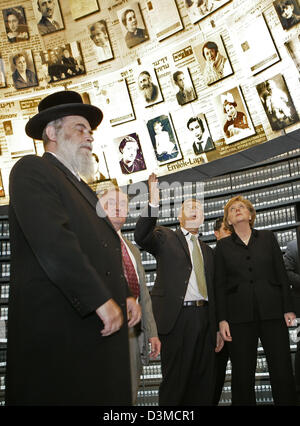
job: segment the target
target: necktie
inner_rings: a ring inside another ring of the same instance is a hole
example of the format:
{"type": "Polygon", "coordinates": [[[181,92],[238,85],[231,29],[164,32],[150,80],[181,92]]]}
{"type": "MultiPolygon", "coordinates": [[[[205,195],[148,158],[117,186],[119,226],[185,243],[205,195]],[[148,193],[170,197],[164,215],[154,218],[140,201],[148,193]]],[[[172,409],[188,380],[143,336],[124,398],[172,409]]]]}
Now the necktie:
{"type": "Polygon", "coordinates": [[[132,292],[134,297],[137,298],[139,297],[139,285],[137,275],[135,271],[135,269],[125,244],[120,237],[121,245],[122,257],[124,273],[129,286],[132,292]]]}
{"type": "Polygon", "coordinates": [[[192,256],[194,271],[196,276],[198,288],[200,293],[203,297],[205,300],[207,297],[207,289],[205,275],[204,268],[204,264],[201,252],[197,242],[198,238],[194,234],[193,236],[192,234],[191,239],[193,246],[192,252],[192,256]]]}

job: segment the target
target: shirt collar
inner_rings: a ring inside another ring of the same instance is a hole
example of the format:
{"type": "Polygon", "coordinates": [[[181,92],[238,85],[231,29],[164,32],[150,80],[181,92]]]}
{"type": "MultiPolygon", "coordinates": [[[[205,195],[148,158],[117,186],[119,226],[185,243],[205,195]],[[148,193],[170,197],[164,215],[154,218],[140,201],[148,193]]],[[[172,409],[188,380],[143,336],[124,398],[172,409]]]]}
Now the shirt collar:
{"type": "Polygon", "coordinates": [[[198,236],[197,237],[197,238],[199,237],[199,233],[195,234],[193,234],[186,230],[185,228],[181,227],[180,228],[182,232],[185,237],[190,239],[192,235],[198,236]]]}

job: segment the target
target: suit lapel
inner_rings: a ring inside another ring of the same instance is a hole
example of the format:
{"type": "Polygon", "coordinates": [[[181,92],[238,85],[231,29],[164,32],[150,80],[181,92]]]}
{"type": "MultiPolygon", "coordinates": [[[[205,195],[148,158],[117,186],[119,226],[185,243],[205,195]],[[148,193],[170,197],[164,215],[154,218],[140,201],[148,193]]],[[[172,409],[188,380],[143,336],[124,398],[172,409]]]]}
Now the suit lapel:
{"type": "Polygon", "coordinates": [[[138,249],[133,245],[131,241],[126,238],[123,237],[130,249],[134,257],[136,262],[138,275],[139,277],[139,282],[141,282],[142,278],[142,267],[140,259],[140,255],[138,249]]]}
{"type": "Polygon", "coordinates": [[[96,212],[99,207],[101,210],[101,216],[107,223],[112,229],[114,229],[110,221],[106,216],[99,203],[97,206],[98,198],[95,192],[83,181],[79,181],[73,173],[62,163],[53,155],[50,153],[45,152],[43,156],[44,159],[51,162],[53,165],[63,172],[65,176],[89,203],[96,212]]]}
{"type": "Polygon", "coordinates": [[[175,233],[176,235],[182,245],[185,252],[189,259],[190,261],[190,254],[187,242],[185,237],[180,228],[175,231],[175,233]]]}

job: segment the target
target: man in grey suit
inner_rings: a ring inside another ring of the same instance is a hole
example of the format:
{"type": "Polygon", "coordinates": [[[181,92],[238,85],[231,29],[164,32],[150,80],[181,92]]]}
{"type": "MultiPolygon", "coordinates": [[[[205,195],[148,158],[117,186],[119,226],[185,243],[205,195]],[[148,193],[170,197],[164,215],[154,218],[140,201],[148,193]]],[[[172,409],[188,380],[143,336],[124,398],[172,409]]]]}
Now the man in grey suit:
{"type": "MultiPolygon", "coordinates": [[[[136,402],[140,376],[142,369],[142,364],[148,365],[150,357],[155,359],[159,355],[161,344],[158,336],[157,329],[152,310],[152,305],[149,293],[146,284],[145,274],[139,249],[135,246],[127,239],[122,236],[121,229],[127,219],[128,209],[128,199],[126,194],[117,187],[113,186],[99,194],[101,206],[107,215],[121,240],[121,246],[123,258],[124,245],[133,265],[138,281],[138,288],[136,294],[134,288],[132,289],[133,295],[137,298],[142,310],[142,316],[141,321],[138,326],[129,328],[129,344],[131,371],[132,393],[132,401],[134,405],[136,402]],[[151,346],[151,352],[149,355],[149,342],[151,346]]],[[[132,284],[128,282],[130,289],[132,284]]],[[[130,281],[128,275],[126,280],[130,281]]],[[[124,269],[126,272],[126,265],[124,269]]]]}

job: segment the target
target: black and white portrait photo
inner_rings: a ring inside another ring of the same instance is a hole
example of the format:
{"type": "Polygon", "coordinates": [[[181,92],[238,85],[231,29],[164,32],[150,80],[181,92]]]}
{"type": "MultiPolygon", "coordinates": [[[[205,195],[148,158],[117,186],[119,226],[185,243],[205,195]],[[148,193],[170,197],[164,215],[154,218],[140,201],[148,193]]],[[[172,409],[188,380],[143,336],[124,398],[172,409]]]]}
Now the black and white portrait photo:
{"type": "Polygon", "coordinates": [[[199,21],[214,12],[221,7],[225,5],[231,1],[232,0],[185,0],[185,6],[187,10],[188,15],[192,23],[195,23],[199,21]]]}
{"type": "Polygon", "coordinates": [[[128,175],[136,172],[141,171],[146,169],[146,165],[144,159],[141,147],[138,134],[136,132],[131,134],[127,135],[114,139],[115,143],[117,144],[120,155],[119,163],[122,174],[128,175]]]}
{"type": "Polygon", "coordinates": [[[31,50],[27,49],[14,54],[10,56],[10,61],[12,72],[12,76],[14,87],[18,90],[36,86],[39,84],[36,72],[31,50]]]}
{"type": "Polygon", "coordinates": [[[5,88],[6,86],[6,79],[5,68],[4,61],[0,55],[0,88],[5,88]]]}
{"type": "Polygon", "coordinates": [[[271,126],[272,130],[279,130],[287,127],[299,121],[299,118],[285,81],[282,75],[279,74],[257,85],[256,88],[261,101],[271,126]]]}
{"type": "Polygon", "coordinates": [[[113,58],[113,53],[109,37],[105,20],[99,20],[88,26],[89,34],[93,45],[93,49],[98,63],[104,62],[113,58]]]}
{"type": "Polygon", "coordinates": [[[168,116],[162,115],[151,119],[147,122],[147,126],[148,130],[158,163],[161,165],[174,161],[180,160],[182,157],[178,142],[176,140],[175,133],[171,122],[168,116]]]}
{"type": "Polygon", "coordinates": [[[253,126],[251,118],[249,114],[241,92],[239,87],[235,87],[217,96],[214,100],[219,123],[223,131],[226,144],[230,144],[241,140],[255,134],[255,130],[253,126]]]}
{"type": "Polygon", "coordinates": [[[14,42],[24,41],[29,39],[29,33],[24,8],[21,6],[15,6],[15,7],[4,9],[2,11],[5,27],[7,38],[10,43],[16,43],[14,42]]]}
{"type": "Polygon", "coordinates": [[[193,46],[193,50],[199,64],[203,78],[207,86],[215,83],[224,78],[233,74],[233,69],[222,38],[220,35],[214,35],[202,43],[193,46]]]}
{"type": "Polygon", "coordinates": [[[64,25],[62,16],[60,8],[59,0],[35,0],[32,2],[35,14],[37,18],[37,25],[39,33],[43,36],[47,34],[53,33],[60,30],[64,29],[64,25]]]}
{"type": "Polygon", "coordinates": [[[140,6],[138,2],[127,3],[126,7],[118,11],[118,16],[119,20],[122,30],[127,48],[131,48],[136,46],[150,39],[141,13],[140,6]]]}
{"type": "MultiPolygon", "coordinates": [[[[92,155],[94,171],[93,178],[93,182],[100,182],[107,179],[105,175],[103,174],[101,170],[101,166],[105,166],[100,162],[99,154],[93,152],[92,155]]],[[[102,157],[102,163],[104,162],[104,159],[102,157]]],[[[102,155],[103,157],[103,152],[102,155]]]]}
{"type": "Polygon", "coordinates": [[[161,91],[158,80],[154,69],[147,69],[141,68],[136,74],[137,86],[139,94],[145,106],[149,106],[157,103],[163,101],[163,99],[161,91]]]}
{"type": "Polygon", "coordinates": [[[174,93],[176,97],[178,105],[184,105],[193,101],[197,99],[197,95],[195,91],[191,77],[189,71],[187,67],[175,70],[172,71],[172,81],[174,89],[174,93]]]}
{"type": "Polygon", "coordinates": [[[277,13],[282,26],[284,30],[288,30],[296,25],[300,22],[300,8],[299,1],[297,0],[277,0],[273,2],[273,3],[277,13]]]}
{"type": "Polygon", "coordinates": [[[190,117],[187,122],[186,126],[190,134],[190,138],[192,145],[193,150],[195,155],[199,155],[209,151],[215,149],[215,146],[213,141],[209,130],[207,124],[204,114],[198,114],[190,117]]]}
{"type": "Polygon", "coordinates": [[[63,45],[52,49],[50,49],[45,52],[40,52],[41,59],[43,66],[47,67],[48,77],[48,83],[58,82],[62,80],[67,79],[80,75],[85,74],[85,68],[83,60],[80,46],[80,42],[72,42],[72,43],[63,45]]]}

